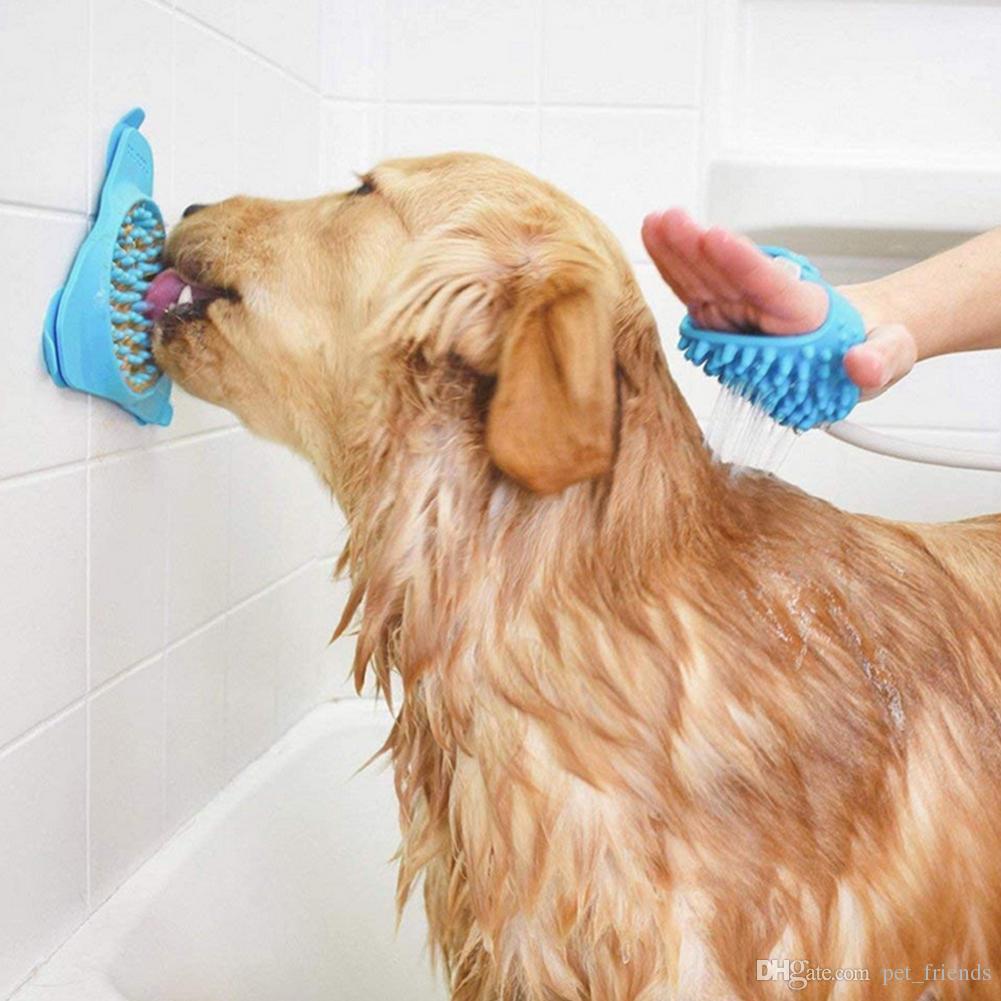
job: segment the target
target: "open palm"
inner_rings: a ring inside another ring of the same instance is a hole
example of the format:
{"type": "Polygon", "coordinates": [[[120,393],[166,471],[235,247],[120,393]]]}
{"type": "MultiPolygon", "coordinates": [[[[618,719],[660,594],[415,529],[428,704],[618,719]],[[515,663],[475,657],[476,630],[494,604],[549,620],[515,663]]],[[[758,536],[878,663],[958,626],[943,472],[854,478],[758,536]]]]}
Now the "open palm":
{"type": "MultiPolygon", "coordinates": [[[[817,329],[826,319],[829,298],[821,285],[799,280],[796,267],[787,260],[771,258],[745,237],[717,227],[703,229],[681,209],[651,214],[644,220],[642,233],[645,246],[661,275],[687,309],[697,325],[707,329],[789,335],[805,333],[817,329]]],[[[867,341],[851,349],[845,357],[845,369],[851,379],[869,396],[886,388],[913,368],[917,349],[909,330],[898,324],[870,328],[867,341]]],[[[866,320],[866,311],[859,295],[849,290],[848,295],[866,320]]]]}

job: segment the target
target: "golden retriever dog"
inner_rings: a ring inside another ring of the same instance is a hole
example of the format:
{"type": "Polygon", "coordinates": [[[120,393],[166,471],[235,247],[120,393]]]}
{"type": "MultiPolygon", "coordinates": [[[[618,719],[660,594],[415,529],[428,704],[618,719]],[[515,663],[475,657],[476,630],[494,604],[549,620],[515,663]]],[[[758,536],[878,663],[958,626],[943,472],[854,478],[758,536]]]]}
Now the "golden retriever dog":
{"type": "Polygon", "coordinates": [[[388,742],[401,809],[400,905],[421,881],[432,943],[443,960],[452,1001],[649,1001],[799,997],[848,999],[997,998],[1001,993],[1001,520],[991,517],[943,526],[908,525],[844,513],[766,474],[742,473],[714,461],[667,368],[655,324],[617,242],[589,212],[550,185],[493,157],[455,154],[382,163],[354,191],[290,203],[237,197],[190,213],[170,235],[168,260],[196,294],[158,320],[156,358],[190,392],[231,409],[252,431],[284,443],[312,461],[346,513],[351,536],[342,559],[354,586],[339,629],[358,620],[356,683],[370,670],[385,695],[396,671],[404,692],[388,742]]]}

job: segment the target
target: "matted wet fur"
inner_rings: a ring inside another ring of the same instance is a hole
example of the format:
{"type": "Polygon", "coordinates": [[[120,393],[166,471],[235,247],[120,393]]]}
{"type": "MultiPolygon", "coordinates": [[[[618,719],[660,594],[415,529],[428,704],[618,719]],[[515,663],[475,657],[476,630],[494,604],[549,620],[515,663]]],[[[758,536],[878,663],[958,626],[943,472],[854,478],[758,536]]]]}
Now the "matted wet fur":
{"type": "Polygon", "coordinates": [[[1001,522],[993,517],[944,526],[906,525],[844,513],[773,478],[715,465],[666,367],[655,326],[617,244],[586,210],[525,172],[491,158],[457,154],[382,164],[357,192],[289,204],[236,198],[198,212],[173,231],[168,253],[187,277],[233,291],[197,316],[171,316],[160,326],[157,359],[187,389],[233,409],[251,429],[284,442],[312,460],[346,511],[351,538],[342,560],[355,586],[340,628],[360,614],[355,673],[359,686],[370,668],[384,694],[398,671],[404,694],[387,746],[395,770],[402,830],[399,895],[402,905],[421,876],[430,930],[455,1001],[637,1001],[785,997],[790,983],[757,981],[757,959],[804,959],[812,966],[868,970],[869,981],[806,981],[803,998],[917,999],[928,966],[945,967],[935,989],[943,999],[1001,996],[1001,684],[1001,522]],[[884,986],[884,969],[911,968],[884,986]]]}

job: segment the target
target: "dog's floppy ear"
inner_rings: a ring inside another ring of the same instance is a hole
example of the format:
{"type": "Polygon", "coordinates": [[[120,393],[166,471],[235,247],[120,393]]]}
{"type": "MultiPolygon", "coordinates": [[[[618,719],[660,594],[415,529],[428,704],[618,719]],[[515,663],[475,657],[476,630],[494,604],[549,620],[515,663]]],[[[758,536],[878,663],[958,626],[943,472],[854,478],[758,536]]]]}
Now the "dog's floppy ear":
{"type": "Polygon", "coordinates": [[[561,235],[559,222],[520,223],[515,209],[493,210],[478,204],[470,208],[469,216],[430,233],[412,246],[389,294],[387,311],[375,325],[394,350],[430,359],[461,358],[472,370],[496,380],[486,419],[486,447],[495,466],[523,486],[538,493],[555,493],[574,483],[600,475],[611,467],[615,439],[616,399],[613,336],[615,303],[609,265],[587,242],[561,235]]]}
{"type": "Polygon", "coordinates": [[[572,276],[557,274],[515,297],[501,340],[496,387],[487,415],[486,446],[495,465],[520,484],[536,493],[555,493],[574,483],[600,475],[611,467],[614,447],[615,395],[613,340],[613,305],[609,294],[591,282],[575,280],[572,276]]]}

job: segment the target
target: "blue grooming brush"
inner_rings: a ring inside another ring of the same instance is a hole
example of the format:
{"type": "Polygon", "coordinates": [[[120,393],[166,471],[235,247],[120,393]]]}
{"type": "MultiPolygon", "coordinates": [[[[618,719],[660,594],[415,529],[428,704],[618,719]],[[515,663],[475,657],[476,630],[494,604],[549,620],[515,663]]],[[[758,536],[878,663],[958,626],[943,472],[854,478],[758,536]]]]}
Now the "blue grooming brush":
{"type": "Polygon", "coordinates": [[[43,356],[50,375],[57,385],[104,397],[120,405],[142,423],[168,425],[172,416],[170,379],[156,366],[151,349],[152,326],[144,296],[153,277],[162,269],[161,258],[164,242],[164,224],[159,208],[152,199],[153,163],[151,146],[138,130],[146,115],[138,107],[124,116],[115,126],[110,137],[96,221],[78,251],[65,283],[52,297],[43,325],[43,356]]]}
{"type": "Polygon", "coordinates": [[[822,278],[817,268],[807,258],[780,247],[760,248],[774,258],[790,259],[800,266],[800,278],[820,284],[828,294],[829,312],[823,324],[813,332],[790,336],[770,336],[708,330],[697,327],[688,314],[681,323],[679,346],[687,358],[734,392],[769,414],[778,423],[801,431],[843,420],[859,400],[859,390],[844,371],[843,360],[848,349],[866,339],[863,321],[857,310],[822,278]]]}

